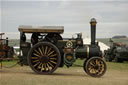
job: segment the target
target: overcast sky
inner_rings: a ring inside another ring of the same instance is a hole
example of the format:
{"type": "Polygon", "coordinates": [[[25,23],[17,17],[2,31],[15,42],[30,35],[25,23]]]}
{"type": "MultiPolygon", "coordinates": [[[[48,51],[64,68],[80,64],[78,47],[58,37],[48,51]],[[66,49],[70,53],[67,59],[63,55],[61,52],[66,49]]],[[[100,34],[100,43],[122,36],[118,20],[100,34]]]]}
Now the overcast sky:
{"type": "Polygon", "coordinates": [[[90,25],[89,23],[91,18],[96,18],[97,22],[97,36],[98,38],[102,38],[105,37],[105,38],[114,36],[115,35],[127,35],[128,37],[128,0],[2,0],[0,6],[1,10],[0,15],[0,32],[10,32],[11,35],[8,36],[14,37],[15,35],[11,33],[18,33],[18,26],[21,25],[47,26],[51,25],[49,26],[64,26],[65,33],[69,32],[67,33],[83,32],[86,36],[89,35],[90,31],[90,25]]]}

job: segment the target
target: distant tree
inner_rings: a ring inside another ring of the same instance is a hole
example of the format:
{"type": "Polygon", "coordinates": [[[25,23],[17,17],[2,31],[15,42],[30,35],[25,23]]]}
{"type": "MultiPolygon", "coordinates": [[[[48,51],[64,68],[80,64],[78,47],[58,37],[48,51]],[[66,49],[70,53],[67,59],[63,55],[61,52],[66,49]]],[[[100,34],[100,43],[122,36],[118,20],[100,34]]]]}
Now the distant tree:
{"type": "Polygon", "coordinates": [[[114,36],[111,38],[127,38],[127,36],[123,36],[125,35],[121,36],[114,36]]]}

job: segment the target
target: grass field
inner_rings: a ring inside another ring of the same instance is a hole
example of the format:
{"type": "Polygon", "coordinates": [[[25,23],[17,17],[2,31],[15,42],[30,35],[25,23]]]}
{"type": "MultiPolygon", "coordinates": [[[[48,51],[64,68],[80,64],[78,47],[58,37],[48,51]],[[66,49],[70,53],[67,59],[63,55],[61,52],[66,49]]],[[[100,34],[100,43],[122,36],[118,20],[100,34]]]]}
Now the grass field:
{"type": "MultiPolygon", "coordinates": [[[[70,68],[64,67],[62,68],[58,68],[52,75],[40,75],[36,74],[31,70],[29,66],[24,66],[22,67],[18,65],[12,68],[3,68],[0,73],[0,85],[128,85],[128,62],[120,63],[113,63],[115,62],[108,63],[107,61],[107,71],[105,75],[100,78],[95,78],[91,77],[85,73],[82,66],[83,62],[84,61],[78,60],[77,60],[74,66],[70,68]],[[81,67],[76,67],[76,64],[79,64],[80,66],[81,67]]],[[[15,61],[13,62],[8,62],[10,63],[4,62],[3,65],[8,66],[15,63],[15,61]]]]}

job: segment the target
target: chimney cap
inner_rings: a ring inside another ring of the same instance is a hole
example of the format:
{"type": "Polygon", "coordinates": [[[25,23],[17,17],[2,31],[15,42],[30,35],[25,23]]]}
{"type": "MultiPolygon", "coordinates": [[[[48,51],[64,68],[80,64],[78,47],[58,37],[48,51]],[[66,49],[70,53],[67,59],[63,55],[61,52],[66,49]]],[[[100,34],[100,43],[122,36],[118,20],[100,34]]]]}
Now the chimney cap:
{"type": "Polygon", "coordinates": [[[90,24],[91,23],[97,23],[96,19],[95,18],[91,18],[90,24]]]}

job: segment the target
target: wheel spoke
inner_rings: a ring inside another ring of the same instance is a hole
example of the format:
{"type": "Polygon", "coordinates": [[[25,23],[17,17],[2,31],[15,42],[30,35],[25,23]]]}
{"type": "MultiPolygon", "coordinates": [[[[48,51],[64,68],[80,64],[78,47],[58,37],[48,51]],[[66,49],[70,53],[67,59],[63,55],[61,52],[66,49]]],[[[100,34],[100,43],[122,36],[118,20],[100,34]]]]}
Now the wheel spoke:
{"type": "Polygon", "coordinates": [[[93,74],[94,73],[94,69],[91,69],[92,72],[89,72],[93,74]]]}
{"type": "Polygon", "coordinates": [[[44,70],[47,71],[46,64],[44,64],[44,70]]]}
{"type": "Polygon", "coordinates": [[[44,47],[42,45],[42,51],[44,55],[44,47]]]}
{"type": "Polygon", "coordinates": [[[91,70],[92,72],[92,67],[90,67],[88,68],[91,73],[92,73],[91,70]]]}
{"type": "Polygon", "coordinates": [[[47,62],[46,66],[47,64],[48,70],[50,70],[50,68],[47,62]]]}
{"type": "Polygon", "coordinates": [[[90,65],[94,66],[95,65],[91,62],[90,61],[90,65]]]}
{"type": "Polygon", "coordinates": [[[96,63],[95,60],[92,60],[93,65],[97,64],[96,63]]]}
{"type": "Polygon", "coordinates": [[[93,68],[94,72],[93,71],[94,75],[96,72],[95,68],[94,70],[93,68]]]}
{"type": "Polygon", "coordinates": [[[91,68],[90,73],[94,73],[95,71],[93,67],[91,65],[91,68]]]}
{"type": "Polygon", "coordinates": [[[41,73],[44,68],[42,63],[41,71],[41,73]]]}
{"type": "Polygon", "coordinates": [[[98,72],[96,71],[98,70],[94,69],[95,74],[98,72]]]}
{"type": "Polygon", "coordinates": [[[49,61],[55,64],[57,63],[51,60],[49,61]]]}
{"type": "Polygon", "coordinates": [[[50,48],[47,53],[48,55],[51,50],[51,48],[50,48]]]}
{"type": "Polygon", "coordinates": [[[54,66],[49,62],[48,63],[53,69],[54,66]]]}
{"type": "Polygon", "coordinates": [[[34,66],[35,67],[41,62],[37,62],[34,66]]]}
{"type": "Polygon", "coordinates": [[[34,62],[33,60],[33,63],[36,62],[40,61],[39,60],[35,60],[34,62]]]}
{"type": "Polygon", "coordinates": [[[38,59],[38,57],[32,57],[32,59],[38,59]]]}
{"type": "Polygon", "coordinates": [[[35,48],[34,51],[40,55],[40,54],[35,48]]]}
{"type": "Polygon", "coordinates": [[[41,56],[35,53],[32,54],[38,57],[39,57],[41,56]]]}
{"type": "Polygon", "coordinates": [[[49,53],[48,56],[52,54],[54,51],[53,51],[49,53]]]}
{"type": "Polygon", "coordinates": [[[53,60],[58,60],[55,58],[49,58],[53,60]]]}
{"type": "Polygon", "coordinates": [[[90,73],[92,73],[92,69],[89,69],[90,73]]]}
{"type": "Polygon", "coordinates": [[[38,48],[41,54],[42,57],[43,55],[43,54],[40,48],[41,47],[38,48]]]}
{"type": "Polygon", "coordinates": [[[58,56],[56,55],[58,54],[54,54],[50,56],[48,57],[51,57],[58,56]]]}
{"type": "Polygon", "coordinates": [[[42,63],[40,63],[38,67],[38,69],[42,69],[41,68],[42,63]]]}
{"type": "Polygon", "coordinates": [[[48,49],[47,45],[45,51],[44,55],[47,55],[47,47],[48,49]]]}
{"type": "Polygon", "coordinates": [[[99,63],[97,58],[96,61],[97,66],[99,63]]]}

